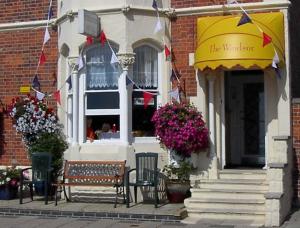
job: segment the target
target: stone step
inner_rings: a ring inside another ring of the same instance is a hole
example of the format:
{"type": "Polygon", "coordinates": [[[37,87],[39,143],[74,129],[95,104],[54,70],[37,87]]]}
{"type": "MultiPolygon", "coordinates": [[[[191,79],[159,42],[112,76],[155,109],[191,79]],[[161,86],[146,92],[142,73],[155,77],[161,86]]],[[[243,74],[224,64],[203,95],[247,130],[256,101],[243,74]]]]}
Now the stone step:
{"type": "Polygon", "coordinates": [[[209,226],[207,227],[226,227],[245,228],[259,227],[265,224],[263,220],[241,219],[218,219],[212,218],[214,219],[202,218],[197,218],[193,216],[189,216],[181,221],[181,223],[186,224],[194,224],[201,223],[207,225],[209,226]]]}
{"type": "Polygon", "coordinates": [[[221,199],[210,198],[202,199],[193,197],[193,198],[186,199],[185,202],[186,207],[190,208],[199,209],[214,209],[235,210],[250,210],[265,211],[265,200],[263,199],[242,199],[244,200],[238,199],[225,199],[227,198],[221,199]]]}
{"type": "Polygon", "coordinates": [[[222,198],[229,199],[259,199],[264,200],[265,198],[264,196],[265,190],[248,189],[244,190],[232,189],[216,189],[212,190],[210,189],[206,189],[192,188],[191,190],[193,198],[207,198],[224,199],[222,198]]]}
{"type": "Polygon", "coordinates": [[[245,190],[252,189],[250,190],[268,191],[268,186],[264,180],[255,180],[235,179],[214,179],[216,180],[208,179],[204,179],[196,182],[196,187],[199,188],[215,190],[216,189],[222,189],[241,190],[245,190]]]}
{"type": "Polygon", "coordinates": [[[233,169],[226,170],[226,169],[224,170],[220,170],[219,173],[219,178],[222,179],[251,179],[262,180],[266,180],[267,176],[266,171],[264,170],[245,170],[237,169],[239,170],[233,169]]]}

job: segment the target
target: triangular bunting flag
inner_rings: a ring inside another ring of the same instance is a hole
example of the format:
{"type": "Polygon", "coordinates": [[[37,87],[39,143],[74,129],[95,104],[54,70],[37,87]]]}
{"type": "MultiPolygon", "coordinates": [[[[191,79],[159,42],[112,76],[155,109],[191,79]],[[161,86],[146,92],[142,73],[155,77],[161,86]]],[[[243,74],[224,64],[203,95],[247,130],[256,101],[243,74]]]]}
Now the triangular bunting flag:
{"type": "Polygon", "coordinates": [[[279,67],[277,66],[278,67],[274,68],[276,74],[279,79],[281,79],[281,73],[279,67]]]}
{"type": "Polygon", "coordinates": [[[89,45],[93,44],[93,37],[92,36],[88,36],[87,35],[86,40],[87,45],[89,45]]]}
{"type": "Polygon", "coordinates": [[[102,45],[103,47],[106,41],[107,41],[105,33],[102,31],[101,30],[100,37],[100,41],[102,45]]]}
{"type": "Polygon", "coordinates": [[[158,17],[157,21],[154,31],[155,34],[161,31],[162,30],[162,26],[159,18],[158,17]]]}
{"type": "Polygon", "coordinates": [[[165,56],[167,61],[170,61],[171,59],[171,53],[167,46],[165,44],[165,56]]]}
{"type": "Polygon", "coordinates": [[[157,10],[158,10],[158,8],[156,0],[153,0],[152,7],[157,10]]]}
{"type": "Polygon", "coordinates": [[[53,93],[55,99],[57,102],[58,103],[61,105],[60,95],[60,91],[58,89],[55,93],[54,91],[54,95],[53,93]]]}
{"type": "Polygon", "coordinates": [[[179,103],[180,102],[179,89],[177,88],[169,92],[169,94],[171,98],[171,100],[174,100],[178,102],[179,103]]]}
{"type": "Polygon", "coordinates": [[[68,78],[67,77],[66,83],[70,84],[69,85],[69,89],[67,90],[71,90],[72,88],[72,78],[70,74],[68,78]]]}
{"type": "Polygon", "coordinates": [[[175,80],[177,80],[176,74],[173,68],[172,70],[172,74],[171,72],[170,80],[171,82],[175,80]]]}
{"type": "Polygon", "coordinates": [[[52,6],[51,6],[48,13],[48,20],[50,20],[53,16],[54,14],[53,13],[52,6]]]}
{"type": "Polygon", "coordinates": [[[149,103],[153,97],[153,94],[145,92],[143,92],[144,104],[144,109],[146,109],[147,108],[149,103]]]}
{"type": "Polygon", "coordinates": [[[35,75],[35,76],[32,82],[32,87],[38,90],[40,90],[40,83],[38,79],[38,75],[35,75]]]}
{"type": "Polygon", "coordinates": [[[277,68],[278,66],[276,65],[280,62],[279,57],[276,50],[275,49],[275,53],[273,58],[272,65],[273,68],[277,68]]]}
{"type": "Polygon", "coordinates": [[[46,57],[43,51],[42,50],[39,60],[39,65],[41,65],[45,63],[46,61],[46,57]]]}
{"type": "Polygon", "coordinates": [[[79,71],[84,67],[82,55],[80,54],[78,58],[78,71],[79,71]]]}
{"type": "Polygon", "coordinates": [[[44,39],[43,44],[45,45],[50,39],[50,34],[48,28],[46,28],[44,36],[44,39]]]}
{"type": "Polygon", "coordinates": [[[247,23],[252,23],[252,21],[248,15],[246,15],[248,14],[244,12],[241,18],[240,17],[240,21],[239,21],[237,26],[239,26],[243,25],[247,23]]]}
{"type": "Polygon", "coordinates": [[[36,92],[36,98],[41,101],[41,99],[42,101],[45,96],[45,94],[41,92],[37,91],[36,92]]]}
{"type": "Polygon", "coordinates": [[[112,64],[119,63],[119,61],[114,51],[112,49],[112,54],[110,63],[112,64]]]}
{"type": "Polygon", "coordinates": [[[129,84],[133,84],[132,80],[127,76],[126,77],[126,86],[131,85],[129,84]]]}
{"type": "Polygon", "coordinates": [[[270,43],[272,42],[272,38],[270,36],[263,32],[263,47],[264,47],[270,43]]]}

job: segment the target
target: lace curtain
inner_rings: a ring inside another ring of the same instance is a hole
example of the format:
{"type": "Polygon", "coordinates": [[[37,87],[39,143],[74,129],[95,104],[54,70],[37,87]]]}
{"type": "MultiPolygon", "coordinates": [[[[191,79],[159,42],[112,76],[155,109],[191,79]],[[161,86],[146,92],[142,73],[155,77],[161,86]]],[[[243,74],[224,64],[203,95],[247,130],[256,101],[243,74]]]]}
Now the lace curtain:
{"type": "Polygon", "coordinates": [[[135,49],[134,51],[136,54],[135,58],[136,56],[135,62],[133,66],[133,80],[136,85],[142,88],[157,88],[158,86],[158,56],[158,52],[153,48],[149,46],[144,45],[135,49]]]}
{"type": "MultiPolygon", "coordinates": [[[[110,63],[112,52],[107,43],[103,48],[100,44],[86,51],[86,67],[87,71],[86,80],[87,89],[93,90],[102,89],[118,89],[118,81],[119,73],[117,68],[113,67],[110,63]]],[[[116,53],[118,51],[114,48],[113,48],[116,53]]]]}

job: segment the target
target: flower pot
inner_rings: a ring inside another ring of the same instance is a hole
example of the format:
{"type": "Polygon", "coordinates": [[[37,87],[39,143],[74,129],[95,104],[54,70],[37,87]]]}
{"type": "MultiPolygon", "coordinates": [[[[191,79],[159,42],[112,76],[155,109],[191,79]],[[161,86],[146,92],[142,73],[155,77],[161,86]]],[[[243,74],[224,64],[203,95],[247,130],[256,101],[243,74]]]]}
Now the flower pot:
{"type": "Polygon", "coordinates": [[[166,182],[167,196],[170,203],[183,203],[184,199],[190,197],[190,181],[172,180],[170,180],[166,182]]]}
{"type": "Polygon", "coordinates": [[[18,189],[18,187],[17,186],[3,185],[1,186],[0,187],[0,200],[8,200],[13,199],[17,197],[18,189]]]}

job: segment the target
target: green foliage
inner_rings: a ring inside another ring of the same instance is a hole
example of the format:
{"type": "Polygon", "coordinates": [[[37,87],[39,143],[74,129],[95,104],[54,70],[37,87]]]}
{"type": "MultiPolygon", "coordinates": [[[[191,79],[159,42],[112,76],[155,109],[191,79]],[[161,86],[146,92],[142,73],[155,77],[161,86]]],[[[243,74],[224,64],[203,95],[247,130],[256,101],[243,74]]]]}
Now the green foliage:
{"type": "Polygon", "coordinates": [[[59,175],[59,173],[62,168],[63,164],[63,155],[64,151],[69,147],[63,134],[53,133],[41,133],[38,137],[38,139],[33,142],[30,146],[29,148],[29,152],[30,156],[33,153],[39,152],[48,153],[52,154],[52,158],[53,178],[56,179],[59,175]]]}
{"type": "Polygon", "coordinates": [[[181,181],[184,181],[189,180],[189,177],[192,171],[195,169],[191,163],[183,160],[184,161],[179,161],[179,165],[178,167],[173,164],[167,165],[164,167],[163,172],[167,175],[169,179],[173,179],[175,178],[181,181]]]}

